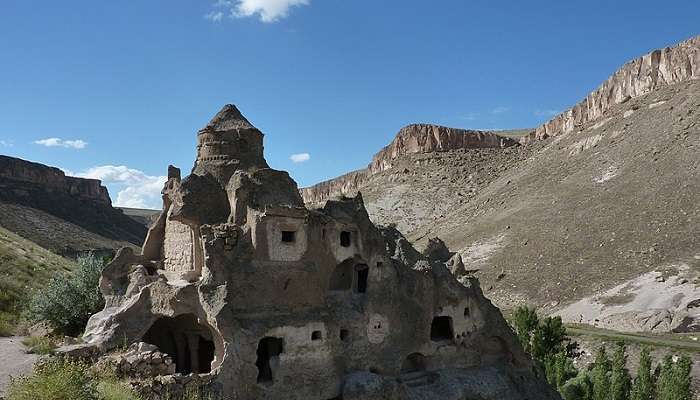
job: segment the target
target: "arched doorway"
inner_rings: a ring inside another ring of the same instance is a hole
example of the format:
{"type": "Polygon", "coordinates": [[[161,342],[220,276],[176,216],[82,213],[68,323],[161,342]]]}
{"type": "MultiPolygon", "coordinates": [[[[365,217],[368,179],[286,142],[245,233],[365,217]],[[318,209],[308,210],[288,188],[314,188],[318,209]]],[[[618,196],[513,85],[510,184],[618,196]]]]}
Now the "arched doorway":
{"type": "Polygon", "coordinates": [[[211,330],[199,323],[197,317],[192,314],[184,314],[174,318],[168,317],[162,317],[155,321],[143,337],[143,341],[157,346],[161,352],[167,353],[173,360],[176,366],[176,372],[184,374],[195,373],[210,373],[215,353],[215,347],[211,330]]]}
{"type": "Polygon", "coordinates": [[[426,359],[424,355],[420,353],[410,353],[403,362],[401,368],[401,374],[410,373],[425,371],[427,367],[426,359]]]}

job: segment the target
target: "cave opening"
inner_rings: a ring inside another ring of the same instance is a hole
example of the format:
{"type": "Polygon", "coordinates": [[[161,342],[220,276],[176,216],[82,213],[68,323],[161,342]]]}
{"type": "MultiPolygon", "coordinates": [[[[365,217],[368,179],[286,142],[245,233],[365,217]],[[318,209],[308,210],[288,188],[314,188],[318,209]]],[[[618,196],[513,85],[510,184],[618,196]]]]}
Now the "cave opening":
{"type": "Polygon", "coordinates": [[[210,373],[215,356],[215,346],[210,329],[199,323],[197,317],[193,314],[184,314],[176,317],[162,317],[155,321],[143,337],[142,341],[152,344],[158,347],[160,351],[169,355],[175,364],[177,373],[187,374],[192,373],[210,373]]]}
{"type": "Polygon", "coordinates": [[[258,369],[257,383],[271,384],[273,381],[273,365],[277,365],[279,362],[279,356],[283,351],[283,347],[284,343],[282,338],[269,337],[265,337],[258,342],[256,366],[258,369]]]}
{"type": "Polygon", "coordinates": [[[368,279],[369,269],[367,265],[361,264],[355,267],[357,277],[357,282],[356,287],[357,293],[366,293],[368,284],[368,279]]]}
{"type": "Polygon", "coordinates": [[[410,353],[406,358],[402,364],[401,369],[401,373],[411,373],[425,371],[426,369],[426,359],[424,355],[420,353],[410,353]]]}
{"type": "Polygon", "coordinates": [[[447,316],[437,316],[432,319],[430,337],[432,341],[439,342],[437,341],[453,340],[454,336],[453,327],[453,322],[451,317],[447,316]]]}

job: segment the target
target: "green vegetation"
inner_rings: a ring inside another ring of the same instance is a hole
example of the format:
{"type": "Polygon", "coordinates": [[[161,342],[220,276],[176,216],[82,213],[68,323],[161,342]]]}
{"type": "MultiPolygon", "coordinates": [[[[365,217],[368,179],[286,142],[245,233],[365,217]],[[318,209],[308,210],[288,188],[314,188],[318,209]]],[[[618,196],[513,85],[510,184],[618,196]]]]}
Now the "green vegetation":
{"type": "Polygon", "coordinates": [[[21,342],[29,349],[27,350],[31,353],[43,355],[52,354],[57,347],[53,339],[48,337],[31,336],[26,338],[21,342]]]}
{"type": "Polygon", "coordinates": [[[70,399],[79,400],[92,400],[98,398],[95,385],[88,375],[88,366],[84,363],[55,358],[39,364],[35,368],[35,373],[30,376],[17,379],[12,381],[7,396],[7,400],[66,400],[70,399]]]}
{"type": "Polygon", "coordinates": [[[94,371],[88,363],[55,357],[41,362],[36,366],[33,375],[13,380],[8,391],[7,400],[140,400],[139,396],[134,393],[125,383],[119,381],[111,371],[94,371]]]}
{"type": "Polygon", "coordinates": [[[686,356],[679,357],[675,362],[670,354],[658,365],[652,375],[652,363],[648,348],[644,348],[640,355],[640,361],[636,376],[633,381],[626,366],[627,362],[626,346],[621,342],[617,345],[611,361],[604,346],[596,354],[595,360],[587,369],[578,371],[574,366],[573,359],[578,357],[578,345],[567,336],[567,330],[559,317],[540,319],[533,308],[519,307],[513,315],[513,323],[515,331],[524,349],[532,355],[534,361],[544,370],[548,382],[560,392],[564,400],[690,400],[692,395],[690,374],[693,362],[686,356]]]}
{"type": "Polygon", "coordinates": [[[27,314],[30,321],[47,321],[58,333],[76,337],[82,332],[90,316],[103,308],[104,300],[98,288],[99,279],[106,260],[98,258],[93,255],[79,257],[77,270],[70,274],[62,274],[52,279],[44,289],[35,293],[29,303],[27,314]]]}
{"type": "Polygon", "coordinates": [[[75,268],[73,263],[5,229],[0,227],[0,336],[8,336],[13,335],[16,325],[19,321],[21,312],[27,300],[26,295],[32,290],[42,287],[57,273],[69,272],[75,268]]]}

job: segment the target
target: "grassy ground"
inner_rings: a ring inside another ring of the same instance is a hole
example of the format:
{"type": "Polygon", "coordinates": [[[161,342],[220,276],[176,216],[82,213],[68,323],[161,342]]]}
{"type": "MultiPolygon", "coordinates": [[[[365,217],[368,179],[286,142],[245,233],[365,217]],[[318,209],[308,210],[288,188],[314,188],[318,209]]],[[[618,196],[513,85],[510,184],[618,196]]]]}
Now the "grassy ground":
{"type": "Polygon", "coordinates": [[[566,326],[568,334],[574,338],[583,336],[588,337],[593,337],[612,342],[617,341],[622,341],[626,343],[631,343],[656,347],[669,348],[679,350],[694,352],[700,352],[700,342],[691,339],[699,336],[687,335],[679,335],[665,334],[661,335],[641,333],[629,333],[597,328],[585,325],[571,324],[566,326]]]}
{"type": "Polygon", "coordinates": [[[46,283],[50,278],[58,273],[70,271],[75,267],[74,263],[47,250],[5,229],[0,226],[0,335],[6,336],[12,332],[12,325],[16,322],[19,311],[28,294],[34,289],[46,283]]]}

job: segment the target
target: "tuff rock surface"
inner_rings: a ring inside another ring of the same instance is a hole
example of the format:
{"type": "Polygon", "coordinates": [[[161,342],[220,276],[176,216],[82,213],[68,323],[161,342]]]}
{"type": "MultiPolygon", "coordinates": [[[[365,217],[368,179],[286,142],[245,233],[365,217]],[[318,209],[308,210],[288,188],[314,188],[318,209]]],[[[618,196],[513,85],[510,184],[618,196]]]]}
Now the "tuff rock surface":
{"type": "MultiPolygon", "coordinates": [[[[103,272],[99,287],[107,302],[104,310],[91,317],[84,335],[85,347],[103,354],[125,343],[150,343],[174,360],[176,374],[159,376],[146,385],[155,393],[163,393],[169,385],[181,389],[192,382],[202,382],[225,399],[499,399],[558,399],[522,349],[498,309],[485,298],[476,279],[465,277],[458,281],[443,262],[423,257],[396,229],[377,227],[370,221],[361,196],[328,201],[322,209],[307,209],[293,180],[285,172],[269,169],[262,155],[262,134],[229,104],[198,135],[197,161],[191,175],[181,179],[179,171],[171,167],[163,193],[164,210],[149,232],[141,254],[123,248],[103,272]]],[[[463,269],[462,259],[450,262],[463,269]]]]}
{"type": "Polygon", "coordinates": [[[621,104],[665,86],[700,78],[700,36],[696,36],[675,46],[655,50],[624,65],[611,76],[596,90],[591,93],[583,100],[570,109],[558,115],[538,128],[524,139],[525,142],[533,140],[540,140],[566,133],[579,129],[588,122],[598,120],[615,105],[621,104]]]}
{"type": "Polygon", "coordinates": [[[301,190],[302,197],[307,204],[318,204],[330,198],[340,195],[352,195],[356,193],[359,187],[373,175],[392,168],[397,160],[407,155],[424,153],[443,152],[460,149],[503,148],[518,145],[518,141],[507,137],[501,136],[496,132],[459,129],[427,124],[411,124],[401,129],[389,145],[385,147],[375,155],[366,169],[355,171],[301,190]]]}

